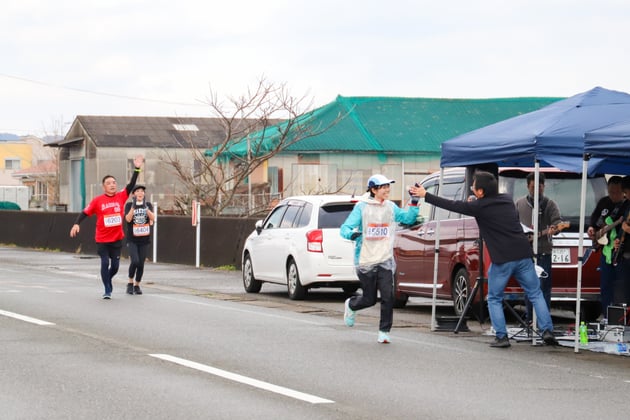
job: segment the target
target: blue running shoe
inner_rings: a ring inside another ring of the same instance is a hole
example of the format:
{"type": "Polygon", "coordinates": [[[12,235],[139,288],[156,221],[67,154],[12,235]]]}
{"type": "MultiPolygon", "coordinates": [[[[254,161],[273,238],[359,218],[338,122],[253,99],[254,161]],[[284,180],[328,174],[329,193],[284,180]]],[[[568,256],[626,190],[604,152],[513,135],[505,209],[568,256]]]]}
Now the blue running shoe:
{"type": "Polygon", "coordinates": [[[350,298],[347,298],[344,304],[344,321],[346,325],[346,326],[351,327],[354,325],[356,312],[349,307],[350,298]]]}
{"type": "Polygon", "coordinates": [[[380,331],[379,330],[378,337],[378,343],[390,343],[390,338],[388,332],[380,331]]]}

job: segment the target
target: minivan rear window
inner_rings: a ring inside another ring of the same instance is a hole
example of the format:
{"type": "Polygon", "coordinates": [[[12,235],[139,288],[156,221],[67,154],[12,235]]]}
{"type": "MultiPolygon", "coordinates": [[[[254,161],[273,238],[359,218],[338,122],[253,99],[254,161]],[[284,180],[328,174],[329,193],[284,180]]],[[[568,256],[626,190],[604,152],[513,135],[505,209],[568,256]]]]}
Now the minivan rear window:
{"type": "Polygon", "coordinates": [[[335,228],[339,228],[343,224],[354,207],[354,203],[344,203],[342,204],[336,204],[323,206],[319,208],[318,229],[335,228]]]}
{"type": "MultiPolygon", "coordinates": [[[[579,227],[578,223],[580,212],[581,175],[567,172],[545,172],[545,195],[557,203],[561,213],[562,219],[571,222],[570,231],[578,232],[579,227]]],[[[512,195],[515,201],[528,194],[525,176],[526,172],[516,170],[501,172],[499,179],[499,191],[512,195]]],[[[593,211],[599,199],[607,195],[607,186],[605,177],[598,176],[588,179],[586,191],[586,213],[587,218],[593,211]]]]}

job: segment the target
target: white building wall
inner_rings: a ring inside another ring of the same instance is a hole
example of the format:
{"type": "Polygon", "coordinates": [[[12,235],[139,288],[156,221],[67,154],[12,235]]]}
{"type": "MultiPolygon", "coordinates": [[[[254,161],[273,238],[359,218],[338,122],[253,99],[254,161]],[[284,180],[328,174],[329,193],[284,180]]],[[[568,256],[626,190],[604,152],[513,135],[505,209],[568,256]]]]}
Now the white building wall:
{"type": "Polygon", "coordinates": [[[319,160],[315,159],[300,159],[297,154],[283,154],[274,156],[269,162],[270,167],[276,166],[282,170],[283,176],[284,196],[318,193],[333,192],[352,194],[364,194],[368,178],[375,173],[380,173],[397,181],[390,195],[391,200],[406,200],[407,187],[423,179],[426,175],[439,170],[439,156],[388,156],[384,157],[373,154],[352,154],[329,152],[319,154],[319,160]],[[304,160],[308,163],[299,163],[304,160]]]}

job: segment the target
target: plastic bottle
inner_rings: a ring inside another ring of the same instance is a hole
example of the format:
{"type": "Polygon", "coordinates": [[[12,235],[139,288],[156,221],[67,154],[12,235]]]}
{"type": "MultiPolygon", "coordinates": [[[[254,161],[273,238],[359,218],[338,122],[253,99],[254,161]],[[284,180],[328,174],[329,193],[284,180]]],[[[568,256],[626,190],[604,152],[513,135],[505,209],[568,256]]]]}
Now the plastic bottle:
{"type": "Polygon", "coordinates": [[[580,340],[580,345],[583,346],[588,346],[588,332],[587,327],[584,321],[582,321],[579,328],[580,340]]]}

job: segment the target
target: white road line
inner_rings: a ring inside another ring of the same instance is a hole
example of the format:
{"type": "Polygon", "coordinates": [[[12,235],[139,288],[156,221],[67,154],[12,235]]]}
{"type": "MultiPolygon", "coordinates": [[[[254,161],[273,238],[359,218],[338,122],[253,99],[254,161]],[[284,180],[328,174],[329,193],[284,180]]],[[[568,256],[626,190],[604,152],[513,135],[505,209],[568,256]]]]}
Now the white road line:
{"type": "Polygon", "coordinates": [[[325,403],[334,403],[334,401],[322,398],[265,382],[216,368],[166,354],[149,354],[149,356],[164,360],[214,375],[230,380],[255,387],[314,404],[325,403]]]}
{"type": "Polygon", "coordinates": [[[31,323],[43,326],[54,325],[56,324],[50,322],[41,320],[23,315],[18,314],[2,310],[0,310],[0,315],[2,315],[20,320],[31,323]]]}

